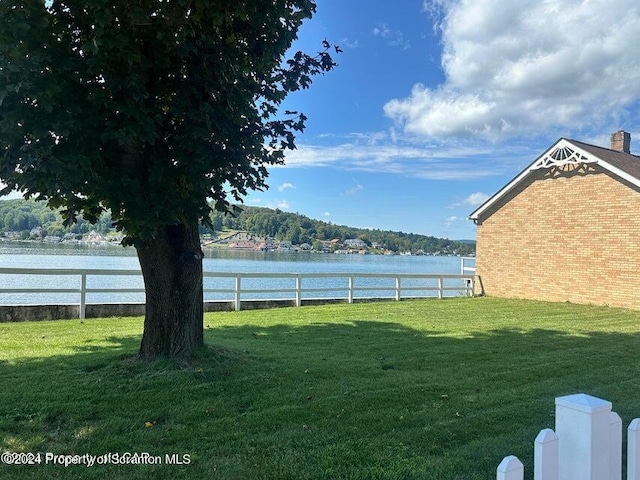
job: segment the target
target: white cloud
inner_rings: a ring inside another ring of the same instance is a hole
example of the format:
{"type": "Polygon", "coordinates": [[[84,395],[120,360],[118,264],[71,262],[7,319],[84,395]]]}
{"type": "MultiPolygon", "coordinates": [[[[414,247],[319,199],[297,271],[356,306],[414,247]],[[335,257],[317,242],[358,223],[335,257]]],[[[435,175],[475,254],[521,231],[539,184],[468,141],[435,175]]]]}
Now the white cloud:
{"type": "Polygon", "coordinates": [[[403,32],[399,30],[394,30],[390,28],[387,24],[378,24],[373,30],[374,36],[380,37],[386,40],[388,45],[393,47],[397,47],[403,50],[408,50],[411,46],[410,41],[405,38],[403,32]]]}
{"type": "Polygon", "coordinates": [[[355,194],[364,189],[364,187],[362,184],[358,183],[351,188],[350,188],[344,192],[344,195],[351,196],[355,195],[355,194]]]}
{"type": "Polygon", "coordinates": [[[514,174],[531,161],[532,157],[540,152],[527,146],[506,146],[497,152],[490,146],[478,144],[467,146],[459,142],[435,143],[425,144],[393,143],[387,138],[385,142],[380,138],[370,141],[350,136],[347,142],[336,145],[317,145],[299,144],[297,149],[286,153],[286,164],[273,168],[333,167],[341,170],[388,173],[431,180],[464,180],[508,174],[514,174]]]}
{"type": "Polygon", "coordinates": [[[321,214],[325,217],[330,217],[331,215],[331,213],[327,211],[326,211],[321,214]]]}
{"type": "Polygon", "coordinates": [[[517,135],[540,133],[550,129],[601,129],[605,126],[619,127],[621,121],[630,115],[628,111],[640,98],[640,56],[636,52],[640,39],[640,11],[636,0],[491,0],[424,0],[424,11],[440,13],[434,17],[441,31],[443,47],[442,66],[447,80],[437,88],[429,88],[419,83],[415,84],[408,97],[388,101],[383,110],[407,134],[429,138],[444,138],[474,136],[494,141],[517,135]]]}
{"type": "Polygon", "coordinates": [[[264,208],[287,210],[291,209],[291,205],[288,201],[284,200],[280,200],[272,202],[271,201],[265,202],[261,198],[257,198],[252,196],[245,199],[245,203],[248,205],[260,206],[264,208]]]}
{"type": "Polygon", "coordinates": [[[444,226],[447,228],[451,228],[451,227],[462,219],[463,218],[455,216],[451,216],[446,219],[445,218],[444,226]]]}
{"type": "Polygon", "coordinates": [[[278,191],[283,192],[284,190],[291,189],[295,189],[295,186],[291,183],[287,182],[278,186],[278,191]]]}
{"type": "Polygon", "coordinates": [[[463,202],[465,205],[474,206],[478,206],[485,202],[485,201],[489,199],[490,195],[482,192],[476,192],[469,195],[463,202]]]}
{"type": "Polygon", "coordinates": [[[359,42],[356,38],[356,40],[352,40],[346,37],[344,38],[343,38],[338,42],[338,46],[342,48],[345,48],[354,49],[359,47],[359,42]]]}
{"type": "Polygon", "coordinates": [[[467,207],[475,207],[479,206],[489,199],[490,195],[482,192],[475,192],[466,197],[465,199],[460,202],[455,203],[450,206],[451,208],[464,206],[467,207]]]}

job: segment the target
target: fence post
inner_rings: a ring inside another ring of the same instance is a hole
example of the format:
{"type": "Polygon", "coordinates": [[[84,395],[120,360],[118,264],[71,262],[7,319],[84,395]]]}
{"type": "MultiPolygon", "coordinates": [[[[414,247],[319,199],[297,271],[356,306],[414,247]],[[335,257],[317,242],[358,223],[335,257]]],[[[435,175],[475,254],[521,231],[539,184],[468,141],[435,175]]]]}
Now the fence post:
{"type": "Polygon", "coordinates": [[[609,479],[611,450],[610,446],[611,438],[611,403],[607,401],[585,394],[576,394],[556,398],[556,433],[559,439],[559,480],[604,480],[609,479]]]}
{"type": "Polygon", "coordinates": [[[511,455],[504,458],[497,468],[497,480],[523,480],[524,474],[524,469],[523,465],[519,459],[515,456],[511,455]]]}
{"type": "Polygon", "coordinates": [[[401,299],[401,278],[398,276],[396,276],[395,281],[396,285],[395,290],[396,301],[400,301],[401,299]]]}
{"type": "Polygon", "coordinates": [[[627,480],[640,480],[640,419],[636,417],[631,423],[628,428],[627,467],[627,480]]]}
{"type": "Polygon", "coordinates": [[[354,276],[350,275],[348,279],[348,304],[352,304],[354,300],[354,276]]]}
{"type": "Polygon", "coordinates": [[[615,412],[611,412],[610,417],[610,453],[609,462],[610,480],[622,480],[622,418],[615,412]]]}
{"type": "Polygon", "coordinates": [[[542,429],[536,438],[534,444],[534,480],[558,480],[558,437],[552,429],[542,429]]]}
{"type": "Polygon", "coordinates": [[[441,276],[439,276],[438,279],[438,298],[441,299],[443,298],[443,280],[441,276]]]}
{"type": "Polygon", "coordinates": [[[240,311],[241,307],[241,276],[239,273],[235,278],[235,284],[234,301],[235,311],[240,311]]]}
{"type": "Polygon", "coordinates": [[[295,280],[296,284],[295,283],[296,293],[296,306],[299,307],[301,306],[301,276],[302,275],[298,274],[295,280]]]}
{"type": "Polygon", "coordinates": [[[86,273],[82,273],[81,276],[80,302],[80,310],[79,315],[80,319],[85,319],[86,315],[86,273]]]}

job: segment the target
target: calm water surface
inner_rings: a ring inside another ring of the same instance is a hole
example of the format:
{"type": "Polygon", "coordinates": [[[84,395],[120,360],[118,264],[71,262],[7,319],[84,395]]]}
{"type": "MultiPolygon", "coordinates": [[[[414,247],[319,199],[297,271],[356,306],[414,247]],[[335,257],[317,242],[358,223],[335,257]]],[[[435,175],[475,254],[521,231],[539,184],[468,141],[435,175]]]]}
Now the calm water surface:
{"type": "MultiPolygon", "coordinates": [[[[359,255],[348,255],[241,251],[224,249],[207,249],[205,253],[204,270],[214,272],[253,273],[448,273],[460,274],[460,259],[456,257],[359,255]]],[[[0,268],[131,269],[140,269],[135,249],[111,246],[99,247],[0,242],[0,268]]],[[[0,288],[61,288],[61,282],[69,283],[68,288],[76,288],[79,280],[74,277],[29,276],[22,275],[0,275],[0,288]]],[[[0,304],[33,303],[77,303],[77,295],[59,294],[0,294],[0,304]]],[[[117,277],[103,276],[88,278],[88,288],[143,288],[142,277],[117,277]]],[[[232,288],[233,279],[205,279],[205,288],[232,288]]],[[[118,294],[118,301],[144,302],[144,294],[118,294]]],[[[106,302],[115,300],[110,294],[91,294],[88,300],[92,302],[106,302]]],[[[275,285],[266,288],[292,288],[287,281],[281,280],[275,285]]],[[[265,282],[261,279],[252,279],[243,284],[245,288],[252,288],[251,282],[265,282]]],[[[218,299],[220,295],[208,294],[206,299],[218,299]]]]}

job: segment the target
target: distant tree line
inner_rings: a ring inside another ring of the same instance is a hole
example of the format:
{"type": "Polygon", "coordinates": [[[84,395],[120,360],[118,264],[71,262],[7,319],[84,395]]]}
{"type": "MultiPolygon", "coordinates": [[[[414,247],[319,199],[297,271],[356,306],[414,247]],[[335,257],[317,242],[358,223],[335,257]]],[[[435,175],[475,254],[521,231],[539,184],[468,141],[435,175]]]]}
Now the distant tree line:
{"type": "Polygon", "coordinates": [[[99,233],[104,234],[108,233],[112,228],[111,217],[108,212],[102,214],[97,223],[93,225],[81,218],[74,224],[68,227],[63,226],[63,220],[59,212],[49,209],[44,203],[20,199],[0,200],[0,233],[11,232],[20,232],[25,239],[30,237],[31,230],[40,228],[38,235],[42,238],[49,236],[62,236],[67,233],[72,233],[80,235],[94,230],[99,233]]]}
{"type": "MultiPolygon", "coordinates": [[[[257,236],[270,237],[278,241],[287,241],[297,245],[307,243],[317,248],[322,241],[337,240],[341,243],[348,239],[361,239],[369,246],[379,245],[383,248],[396,252],[416,252],[469,255],[475,252],[475,244],[422,235],[373,229],[360,229],[312,219],[300,214],[265,208],[246,206],[235,216],[218,212],[211,213],[209,226],[200,226],[200,233],[214,235],[225,230],[247,231],[257,236]]],[[[61,215],[57,212],[50,210],[44,203],[20,199],[13,200],[0,200],[0,232],[22,232],[25,238],[29,238],[29,232],[35,228],[40,227],[40,236],[62,236],[66,233],[83,234],[94,230],[103,235],[113,229],[109,212],[102,214],[97,224],[93,225],[79,217],[77,224],[65,228],[61,215]]]]}
{"type": "Polygon", "coordinates": [[[201,233],[215,233],[227,229],[246,231],[261,236],[268,236],[280,241],[288,241],[294,244],[300,244],[307,243],[317,248],[319,242],[337,239],[341,243],[348,239],[361,239],[369,246],[376,244],[395,252],[409,251],[414,253],[421,250],[426,253],[435,253],[467,255],[475,253],[475,242],[462,242],[422,235],[374,229],[360,229],[312,219],[300,214],[258,207],[243,207],[242,212],[235,216],[226,215],[216,212],[211,215],[211,227],[201,227],[201,233]]]}

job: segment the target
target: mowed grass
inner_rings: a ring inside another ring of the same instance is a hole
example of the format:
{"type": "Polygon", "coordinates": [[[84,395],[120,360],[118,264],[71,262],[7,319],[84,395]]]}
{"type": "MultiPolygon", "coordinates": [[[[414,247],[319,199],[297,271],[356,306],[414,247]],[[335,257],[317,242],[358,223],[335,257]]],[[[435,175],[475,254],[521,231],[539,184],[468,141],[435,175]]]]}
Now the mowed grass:
{"type": "Polygon", "coordinates": [[[554,397],[582,391],[612,401],[625,426],[640,413],[640,312],[602,307],[482,298],[462,298],[307,307],[207,314],[205,322],[208,351],[188,366],[164,362],[145,364],[134,361],[142,329],[142,318],[0,324],[0,450],[63,454],[148,453],[162,456],[163,464],[86,466],[37,465],[20,467],[0,465],[0,479],[88,478],[141,479],[492,479],[500,459],[509,454],[519,455],[532,479],[533,440],[540,429],[554,426],[554,397]],[[189,465],[166,465],[165,454],[191,455],[189,465]]]}

